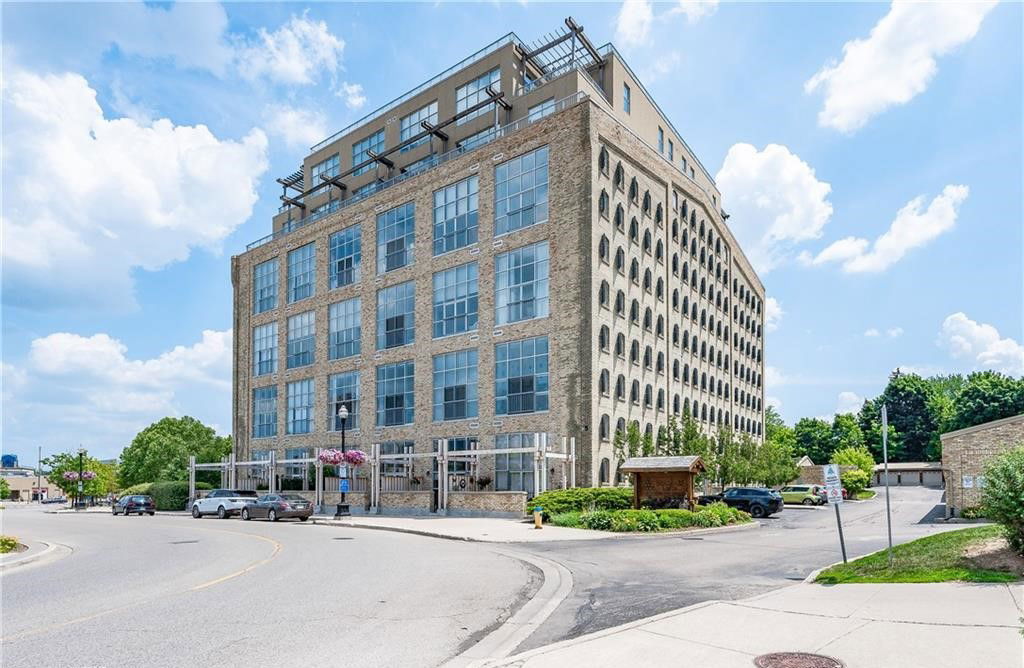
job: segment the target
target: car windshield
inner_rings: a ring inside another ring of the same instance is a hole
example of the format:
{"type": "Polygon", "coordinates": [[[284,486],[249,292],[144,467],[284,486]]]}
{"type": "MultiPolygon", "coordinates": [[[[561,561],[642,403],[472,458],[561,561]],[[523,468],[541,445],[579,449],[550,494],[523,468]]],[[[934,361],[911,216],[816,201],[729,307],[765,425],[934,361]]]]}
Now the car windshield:
{"type": "Polygon", "coordinates": [[[132,499],[135,502],[140,503],[144,503],[148,501],[150,497],[144,496],[133,496],[132,499]]]}
{"type": "Polygon", "coordinates": [[[257,496],[256,492],[251,490],[234,490],[233,495],[237,497],[241,497],[256,498],[257,496]]]}

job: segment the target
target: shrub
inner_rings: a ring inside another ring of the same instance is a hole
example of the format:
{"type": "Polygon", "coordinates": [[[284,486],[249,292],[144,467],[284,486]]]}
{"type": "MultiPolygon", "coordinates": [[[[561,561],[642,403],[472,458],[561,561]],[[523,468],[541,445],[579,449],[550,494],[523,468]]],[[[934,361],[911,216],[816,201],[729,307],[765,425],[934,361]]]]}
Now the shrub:
{"type": "Polygon", "coordinates": [[[532,514],[534,507],[539,506],[543,508],[544,519],[549,519],[554,515],[570,512],[584,512],[596,510],[608,510],[627,509],[632,506],[633,492],[630,488],[606,487],[608,488],[573,488],[561,490],[550,490],[535,497],[527,503],[526,510],[527,514],[532,514]]]}
{"type": "Polygon", "coordinates": [[[152,483],[148,494],[153,497],[154,503],[157,510],[172,511],[185,510],[188,502],[189,486],[187,482],[183,481],[166,481],[160,482],[152,483]]]}
{"type": "Polygon", "coordinates": [[[0,554],[4,553],[8,553],[16,549],[18,543],[16,538],[12,536],[0,535],[0,554]]]}
{"type": "Polygon", "coordinates": [[[130,486],[121,490],[121,496],[133,495],[137,494],[146,495],[150,494],[151,487],[154,483],[141,483],[130,486]]]}
{"type": "Polygon", "coordinates": [[[565,527],[577,528],[581,526],[581,513],[577,512],[569,512],[552,516],[551,523],[556,526],[565,527]]]}
{"type": "Polygon", "coordinates": [[[585,528],[589,529],[606,531],[612,529],[613,519],[612,512],[605,510],[595,510],[595,511],[583,513],[580,517],[580,524],[585,528]]]}
{"type": "Polygon", "coordinates": [[[695,525],[694,512],[684,509],[663,509],[655,511],[659,522],[659,526],[664,529],[676,529],[689,527],[695,525]]]}
{"type": "Polygon", "coordinates": [[[1020,554],[1024,554],[1024,445],[1019,445],[1013,449],[997,457],[986,469],[986,483],[983,488],[982,503],[986,517],[1002,525],[1008,542],[1013,550],[1020,554]]]}
{"type": "Polygon", "coordinates": [[[864,446],[849,446],[836,450],[832,455],[831,462],[843,466],[855,466],[867,475],[869,479],[874,470],[875,462],[874,458],[870,451],[864,446]]]}
{"type": "Polygon", "coordinates": [[[632,532],[634,531],[645,532],[659,531],[660,527],[659,518],[655,512],[650,510],[619,510],[612,513],[612,531],[632,532]]]}
{"type": "Polygon", "coordinates": [[[843,487],[847,489],[849,496],[853,498],[868,487],[870,482],[870,475],[859,469],[854,469],[841,473],[841,482],[843,487]]]}
{"type": "Polygon", "coordinates": [[[982,506],[971,506],[960,509],[960,516],[966,519],[977,519],[986,517],[982,506]]]}

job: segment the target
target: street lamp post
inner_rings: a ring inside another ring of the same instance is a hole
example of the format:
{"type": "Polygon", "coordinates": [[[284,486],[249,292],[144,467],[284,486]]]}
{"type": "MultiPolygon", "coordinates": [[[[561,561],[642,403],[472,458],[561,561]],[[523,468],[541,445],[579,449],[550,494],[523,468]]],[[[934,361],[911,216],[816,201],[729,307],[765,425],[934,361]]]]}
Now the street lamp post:
{"type": "MultiPolygon", "coordinates": [[[[347,463],[342,462],[345,472],[345,476],[341,478],[341,501],[338,505],[336,512],[336,516],[343,516],[349,514],[348,504],[346,502],[347,473],[347,463]]],[[[342,404],[338,409],[337,416],[341,423],[341,448],[343,455],[346,450],[346,443],[345,436],[347,420],[349,416],[349,412],[346,405],[342,404]]]]}
{"type": "Polygon", "coordinates": [[[79,447],[78,451],[79,459],[79,466],[77,486],[77,500],[76,507],[81,508],[82,506],[83,493],[84,489],[83,482],[85,448],[79,447]]]}

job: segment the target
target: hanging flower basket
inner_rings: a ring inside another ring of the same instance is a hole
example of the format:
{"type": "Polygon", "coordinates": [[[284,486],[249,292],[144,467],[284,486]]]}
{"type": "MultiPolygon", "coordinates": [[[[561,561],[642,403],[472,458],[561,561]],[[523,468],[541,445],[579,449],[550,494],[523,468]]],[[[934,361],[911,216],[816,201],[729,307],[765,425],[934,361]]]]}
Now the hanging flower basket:
{"type": "Polygon", "coordinates": [[[367,459],[367,455],[364,451],[358,450],[347,450],[343,455],[344,462],[354,467],[358,467],[365,463],[367,459]]]}
{"type": "Polygon", "coordinates": [[[329,448],[321,451],[319,455],[319,461],[323,464],[336,466],[342,463],[344,459],[341,451],[337,449],[329,448]]]}
{"type": "Polygon", "coordinates": [[[86,470],[82,474],[82,479],[87,481],[95,479],[97,476],[96,472],[86,470]]]}
{"type": "Polygon", "coordinates": [[[79,479],[79,474],[74,471],[67,471],[62,474],[63,479],[69,481],[75,481],[79,479]]]}

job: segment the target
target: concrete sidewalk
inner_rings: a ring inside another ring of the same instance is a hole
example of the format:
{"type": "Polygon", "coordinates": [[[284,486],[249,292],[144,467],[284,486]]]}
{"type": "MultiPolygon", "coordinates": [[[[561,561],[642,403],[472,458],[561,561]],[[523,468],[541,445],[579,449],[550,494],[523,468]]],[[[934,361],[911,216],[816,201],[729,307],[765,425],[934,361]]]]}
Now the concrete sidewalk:
{"type": "Polygon", "coordinates": [[[416,517],[403,517],[376,515],[350,517],[338,520],[326,515],[314,515],[311,521],[317,524],[384,530],[458,540],[495,543],[510,543],[568,541],[587,541],[629,537],[678,537],[682,535],[698,535],[710,532],[723,532],[758,529],[760,525],[756,522],[746,524],[704,529],[693,529],[682,532],[634,533],[619,533],[552,526],[546,523],[541,530],[535,529],[532,522],[513,519],[448,517],[442,516],[416,517]]]}
{"type": "Polygon", "coordinates": [[[770,652],[799,651],[823,654],[843,661],[847,668],[922,668],[980,666],[995,668],[1021,668],[1024,664],[1024,638],[1019,634],[1022,585],[955,583],[929,584],[855,584],[831,586],[800,584],[741,601],[710,601],[482,665],[527,668],[578,666],[702,666],[750,668],[756,656],[770,652]]]}

